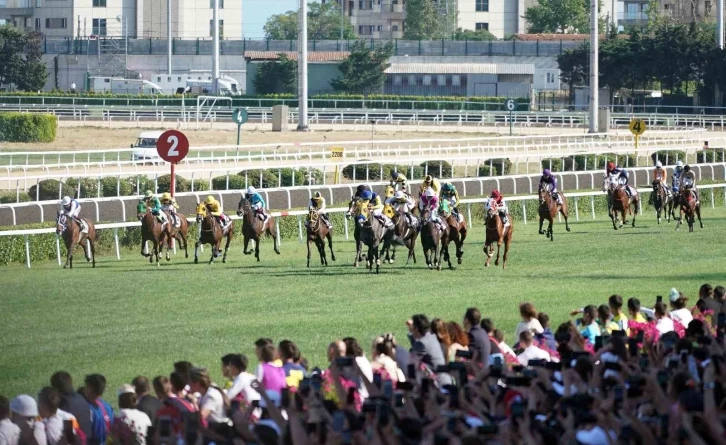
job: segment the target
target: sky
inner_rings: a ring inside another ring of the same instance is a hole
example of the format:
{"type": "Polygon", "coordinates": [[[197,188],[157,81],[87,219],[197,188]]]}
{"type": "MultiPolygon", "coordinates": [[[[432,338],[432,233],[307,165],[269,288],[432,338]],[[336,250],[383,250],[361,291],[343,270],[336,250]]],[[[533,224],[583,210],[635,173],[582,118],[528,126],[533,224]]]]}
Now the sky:
{"type": "Polygon", "coordinates": [[[264,38],[263,26],[270,15],[279,14],[291,10],[296,10],[299,0],[242,0],[244,34],[246,38],[259,39],[264,38]]]}

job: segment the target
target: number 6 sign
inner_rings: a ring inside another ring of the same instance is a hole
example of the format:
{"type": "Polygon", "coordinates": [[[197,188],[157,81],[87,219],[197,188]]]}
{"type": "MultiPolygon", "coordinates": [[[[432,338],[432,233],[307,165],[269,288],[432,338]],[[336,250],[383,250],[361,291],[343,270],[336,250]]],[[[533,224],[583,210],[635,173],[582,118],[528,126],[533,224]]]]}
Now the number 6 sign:
{"type": "Polygon", "coordinates": [[[163,132],[157,141],[156,146],[158,155],[164,160],[173,164],[175,164],[183,160],[187,155],[189,151],[189,143],[187,137],[181,132],[173,129],[163,132]]]}

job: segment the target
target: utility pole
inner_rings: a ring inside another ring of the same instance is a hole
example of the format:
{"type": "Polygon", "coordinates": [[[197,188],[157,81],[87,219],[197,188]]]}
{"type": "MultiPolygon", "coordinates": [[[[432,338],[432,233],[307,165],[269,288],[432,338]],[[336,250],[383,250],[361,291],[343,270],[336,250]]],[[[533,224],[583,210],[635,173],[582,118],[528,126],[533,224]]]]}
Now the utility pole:
{"type": "Polygon", "coordinates": [[[170,75],[172,74],[172,15],[171,10],[172,4],[172,0],[167,0],[167,74],[170,75]]]}
{"type": "Polygon", "coordinates": [[[219,86],[218,82],[219,78],[219,62],[220,46],[219,23],[219,0],[213,0],[213,46],[212,75],[212,91],[214,95],[218,95],[219,90],[219,86]]]}
{"type": "Polygon", "coordinates": [[[599,84],[599,70],[598,66],[599,48],[598,10],[598,0],[590,0],[590,77],[589,126],[589,133],[598,133],[599,84]]]}
{"type": "Polygon", "coordinates": [[[339,0],[340,2],[341,13],[340,22],[340,33],[341,49],[342,51],[342,46],[344,38],[344,23],[345,19],[344,15],[345,7],[345,1],[347,0],[339,0]]]}
{"type": "Polygon", "coordinates": [[[307,7],[306,0],[300,0],[298,23],[298,117],[299,117],[297,131],[308,131],[308,118],[307,107],[308,96],[307,55],[307,35],[308,31],[307,20],[307,7]]]}

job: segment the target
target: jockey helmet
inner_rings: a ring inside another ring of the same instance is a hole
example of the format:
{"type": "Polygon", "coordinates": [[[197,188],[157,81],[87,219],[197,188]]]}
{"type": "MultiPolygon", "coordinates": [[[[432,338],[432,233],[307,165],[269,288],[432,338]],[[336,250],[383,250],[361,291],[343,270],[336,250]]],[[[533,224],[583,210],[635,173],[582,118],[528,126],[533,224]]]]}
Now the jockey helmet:
{"type": "Polygon", "coordinates": [[[684,164],[683,163],[683,162],[679,160],[678,162],[677,160],[676,167],[678,168],[682,168],[684,164]]]}
{"type": "Polygon", "coordinates": [[[362,184],[361,184],[357,186],[356,190],[359,194],[363,193],[366,189],[366,185],[362,184]]]}
{"type": "Polygon", "coordinates": [[[65,207],[70,206],[71,202],[71,198],[68,196],[64,196],[61,201],[61,204],[65,207]]]}
{"type": "Polygon", "coordinates": [[[392,174],[392,178],[395,179],[399,176],[399,173],[395,171],[392,174]]]}
{"type": "Polygon", "coordinates": [[[403,191],[400,190],[396,192],[394,196],[394,199],[399,200],[405,199],[405,195],[403,191]]]}
{"type": "Polygon", "coordinates": [[[424,182],[427,183],[431,183],[433,181],[433,177],[430,175],[426,175],[424,179],[424,182]]]}
{"type": "Polygon", "coordinates": [[[366,216],[364,215],[359,215],[357,219],[359,223],[365,222],[366,218],[366,216]]]}
{"type": "Polygon", "coordinates": [[[607,169],[609,170],[613,170],[615,169],[615,165],[614,162],[611,161],[607,163],[607,169]]]}
{"type": "Polygon", "coordinates": [[[319,192],[315,192],[313,196],[314,199],[318,199],[322,198],[322,196],[320,192],[318,191],[319,192]]]}
{"type": "Polygon", "coordinates": [[[549,169],[544,169],[543,172],[543,176],[547,177],[551,176],[551,170],[549,169]]]}
{"type": "Polygon", "coordinates": [[[687,165],[684,167],[684,171],[687,172],[689,172],[691,168],[689,167],[691,166],[687,165]]]}
{"type": "Polygon", "coordinates": [[[151,190],[147,190],[144,195],[145,198],[149,198],[153,197],[153,192],[151,190]]]}
{"type": "Polygon", "coordinates": [[[657,161],[655,167],[658,169],[662,168],[662,163],[661,161],[657,161]]]}
{"type": "Polygon", "coordinates": [[[373,197],[372,191],[366,190],[361,193],[361,198],[364,200],[371,200],[373,197]]]}
{"type": "Polygon", "coordinates": [[[163,201],[167,201],[172,199],[172,197],[170,193],[168,192],[164,192],[161,197],[162,202],[163,201]]]}
{"type": "Polygon", "coordinates": [[[252,195],[256,194],[256,190],[254,186],[249,186],[246,191],[247,196],[248,195],[252,195]]]}
{"type": "Polygon", "coordinates": [[[215,199],[212,195],[208,195],[205,201],[207,205],[208,204],[214,204],[216,200],[215,199]]]}
{"type": "Polygon", "coordinates": [[[491,194],[491,198],[499,199],[501,197],[501,193],[497,190],[493,190],[491,194]]]}
{"type": "Polygon", "coordinates": [[[431,187],[428,187],[425,192],[425,196],[429,197],[433,197],[437,195],[431,187]]]}

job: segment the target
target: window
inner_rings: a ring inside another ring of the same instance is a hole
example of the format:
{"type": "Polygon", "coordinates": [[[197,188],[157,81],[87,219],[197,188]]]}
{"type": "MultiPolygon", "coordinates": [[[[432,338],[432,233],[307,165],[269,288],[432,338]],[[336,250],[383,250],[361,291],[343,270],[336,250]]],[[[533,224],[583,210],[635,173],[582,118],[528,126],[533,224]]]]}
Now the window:
{"type": "Polygon", "coordinates": [[[107,34],[106,19],[93,19],[92,22],[92,34],[98,36],[106,36],[107,34]]]}
{"type": "Polygon", "coordinates": [[[423,78],[423,85],[427,86],[431,85],[432,76],[430,75],[424,75],[423,78]]]}
{"type": "Polygon", "coordinates": [[[489,0],[476,0],[475,7],[475,11],[480,12],[488,12],[489,10],[489,0]]]}
{"type": "Polygon", "coordinates": [[[64,18],[47,18],[46,21],[45,27],[48,29],[63,29],[67,28],[67,20],[64,18]]]}
{"type": "Polygon", "coordinates": [[[383,30],[383,26],[381,25],[377,25],[376,27],[376,31],[378,32],[382,32],[383,30]]]}
{"type": "Polygon", "coordinates": [[[372,0],[359,0],[359,9],[362,10],[371,10],[373,5],[373,4],[372,0]]]}
{"type": "Polygon", "coordinates": [[[475,28],[477,31],[482,30],[487,30],[488,32],[488,23],[485,23],[479,22],[475,24],[475,28]]]}
{"type": "Polygon", "coordinates": [[[35,29],[36,31],[40,31],[41,29],[41,19],[39,18],[35,18],[35,29]]]}
{"type": "MultiPolygon", "coordinates": [[[[224,9],[224,0],[219,0],[219,7],[220,9],[224,9]]],[[[210,9],[213,9],[214,7],[214,0],[210,0],[210,9]]]]}
{"type": "Polygon", "coordinates": [[[393,24],[395,25],[392,25],[392,31],[396,32],[397,31],[399,30],[399,26],[397,24],[393,24]]]}
{"type": "Polygon", "coordinates": [[[452,75],[452,86],[461,86],[461,79],[460,75],[452,75]]]}
{"type": "Polygon", "coordinates": [[[93,0],[93,7],[106,7],[107,5],[107,0],[93,0]]]}
{"type": "MultiPolygon", "coordinates": [[[[219,38],[222,39],[224,34],[223,31],[223,21],[221,18],[219,21],[219,38]]],[[[210,20],[209,25],[209,36],[213,38],[213,20],[210,20]]]]}
{"type": "Polygon", "coordinates": [[[35,6],[36,8],[40,8],[41,6],[41,0],[36,0],[35,2],[35,6]]]}
{"type": "Polygon", "coordinates": [[[546,83],[549,84],[554,84],[555,82],[555,74],[550,72],[547,72],[546,75],[546,83]]]}
{"type": "Polygon", "coordinates": [[[440,86],[446,86],[446,75],[437,75],[437,85],[440,86]]]}
{"type": "Polygon", "coordinates": [[[397,86],[401,86],[402,84],[402,75],[394,75],[393,78],[393,85],[397,86]]]}
{"type": "MultiPolygon", "coordinates": [[[[6,0],[0,0],[0,8],[5,8],[6,6],[6,0]]],[[[1,24],[5,24],[4,18],[2,23],[0,23],[1,24]]]]}
{"type": "Polygon", "coordinates": [[[359,28],[359,35],[372,35],[373,31],[373,26],[367,25],[360,25],[359,28]]]}
{"type": "Polygon", "coordinates": [[[412,86],[416,86],[417,84],[417,79],[415,75],[409,75],[408,78],[408,85],[412,86]]]}

